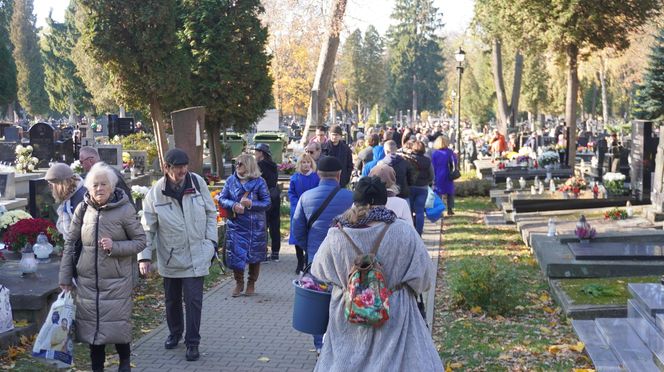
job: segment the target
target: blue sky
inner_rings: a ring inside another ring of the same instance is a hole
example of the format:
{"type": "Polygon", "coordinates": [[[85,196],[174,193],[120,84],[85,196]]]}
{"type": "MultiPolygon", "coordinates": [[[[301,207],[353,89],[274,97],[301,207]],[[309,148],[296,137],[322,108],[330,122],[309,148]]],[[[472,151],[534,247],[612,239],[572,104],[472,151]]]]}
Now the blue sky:
{"type": "MultiPolygon", "coordinates": [[[[373,24],[381,34],[385,33],[391,21],[390,14],[393,8],[394,0],[348,0],[346,19],[346,23],[350,29],[360,28],[365,29],[369,24],[373,24]]],[[[454,0],[456,1],[435,0],[434,3],[443,13],[443,21],[445,24],[444,32],[463,33],[472,19],[474,0],[454,0]]],[[[64,17],[64,11],[69,3],[69,0],[34,0],[34,6],[37,17],[37,25],[42,27],[45,23],[44,20],[48,15],[50,9],[53,9],[53,18],[61,21],[64,17]]]]}

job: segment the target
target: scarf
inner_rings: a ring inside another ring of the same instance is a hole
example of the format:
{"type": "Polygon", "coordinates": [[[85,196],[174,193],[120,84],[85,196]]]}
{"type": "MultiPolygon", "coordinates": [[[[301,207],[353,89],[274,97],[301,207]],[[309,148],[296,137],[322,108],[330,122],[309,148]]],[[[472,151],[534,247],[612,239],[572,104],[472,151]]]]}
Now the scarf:
{"type": "Polygon", "coordinates": [[[389,224],[393,223],[397,217],[393,211],[382,206],[378,206],[371,208],[366,216],[358,220],[357,223],[351,223],[341,215],[334,218],[332,222],[332,226],[339,224],[344,227],[353,228],[361,228],[368,227],[370,222],[385,222],[389,224]]]}

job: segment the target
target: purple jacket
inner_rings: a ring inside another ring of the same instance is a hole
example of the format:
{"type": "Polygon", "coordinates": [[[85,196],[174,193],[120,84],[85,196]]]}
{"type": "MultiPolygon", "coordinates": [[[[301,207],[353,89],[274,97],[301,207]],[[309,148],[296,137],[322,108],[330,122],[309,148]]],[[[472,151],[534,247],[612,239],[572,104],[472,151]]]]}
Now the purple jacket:
{"type": "Polygon", "coordinates": [[[454,153],[451,149],[447,148],[446,149],[436,150],[432,155],[431,159],[434,170],[434,192],[438,194],[454,194],[455,190],[453,181],[450,176],[449,166],[450,158],[451,158],[455,165],[458,166],[458,161],[454,153]]]}

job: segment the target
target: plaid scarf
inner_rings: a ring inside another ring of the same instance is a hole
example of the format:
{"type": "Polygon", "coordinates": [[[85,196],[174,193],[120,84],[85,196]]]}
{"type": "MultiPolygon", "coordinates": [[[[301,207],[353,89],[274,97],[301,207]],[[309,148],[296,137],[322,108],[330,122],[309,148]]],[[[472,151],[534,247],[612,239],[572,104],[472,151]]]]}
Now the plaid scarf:
{"type": "Polygon", "coordinates": [[[371,208],[366,216],[357,221],[357,223],[352,224],[341,215],[334,218],[332,222],[332,227],[338,224],[344,227],[353,228],[363,228],[368,227],[370,222],[385,222],[389,224],[393,223],[397,217],[393,211],[382,206],[376,206],[378,207],[371,208]]]}

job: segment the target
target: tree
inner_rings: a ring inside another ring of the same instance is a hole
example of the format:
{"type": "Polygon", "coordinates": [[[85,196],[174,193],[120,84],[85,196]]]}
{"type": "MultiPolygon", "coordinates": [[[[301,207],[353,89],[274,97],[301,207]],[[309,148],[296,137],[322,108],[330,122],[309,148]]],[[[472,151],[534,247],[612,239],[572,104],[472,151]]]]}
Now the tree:
{"type": "MultiPolygon", "coordinates": [[[[546,62],[544,54],[540,53],[534,53],[531,55],[527,55],[523,77],[524,83],[522,88],[524,101],[524,107],[529,113],[529,118],[531,125],[531,129],[535,128],[534,124],[542,112],[543,107],[547,104],[549,100],[548,87],[550,78],[546,68],[546,62]]],[[[543,129],[544,121],[541,119],[540,124],[543,129]]]]}
{"type": "Polygon", "coordinates": [[[648,59],[648,66],[644,75],[642,84],[639,85],[636,92],[633,113],[636,118],[647,120],[655,120],[660,119],[664,114],[664,27],[659,32],[652,46],[648,59]]]}
{"type": "Polygon", "coordinates": [[[177,13],[176,0],[79,0],[81,19],[80,27],[82,47],[110,74],[118,101],[125,102],[132,107],[148,106],[158,148],[159,157],[162,164],[167,145],[164,109],[174,107],[189,96],[189,74],[186,54],[181,50],[176,33],[176,19],[177,13]]]}
{"type": "Polygon", "coordinates": [[[440,85],[443,79],[443,59],[440,46],[442,40],[438,33],[442,26],[441,15],[431,0],[397,0],[391,17],[398,23],[388,29],[388,67],[389,85],[388,100],[390,108],[394,111],[411,107],[415,116],[418,109],[424,110],[437,111],[442,107],[442,96],[440,85]]]}
{"type": "Polygon", "coordinates": [[[13,117],[13,105],[16,99],[17,90],[16,81],[16,67],[12,55],[12,46],[8,36],[9,34],[9,28],[12,12],[12,2],[7,0],[0,0],[0,66],[4,66],[0,70],[0,113],[6,106],[6,116],[13,117]]]}
{"type": "Polygon", "coordinates": [[[13,12],[10,27],[10,37],[14,48],[13,55],[17,71],[17,95],[19,103],[29,114],[36,115],[46,114],[48,110],[48,97],[44,89],[44,73],[35,24],[36,20],[33,14],[33,0],[16,0],[13,5],[13,12]]]}
{"type": "Polygon", "coordinates": [[[366,96],[365,70],[365,60],[363,54],[363,45],[362,34],[360,30],[356,29],[346,40],[341,52],[337,69],[337,78],[339,82],[343,84],[346,98],[346,103],[341,109],[350,114],[349,104],[357,107],[358,121],[362,113],[362,106],[363,100],[366,96]]]}
{"type": "Polygon", "coordinates": [[[565,108],[565,120],[569,128],[570,136],[568,140],[568,165],[573,168],[576,154],[576,127],[579,83],[578,72],[579,56],[583,57],[582,51],[595,51],[611,48],[618,52],[626,49],[629,45],[631,33],[640,31],[647,21],[661,14],[663,0],[632,0],[605,2],[600,2],[593,0],[521,0],[514,3],[514,10],[520,14],[528,15],[537,27],[534,31],[559,53],[563,54],[567,60],[567,88],[565,108]]]}
{"type": "Polygon", "coordinates": [[[267,28],[262,25],[258,16],[265,11],[259,0],[183,0],[183,27],[181,36],[191,56],[193,104],[206,106],[206,125],[213,151],[213,170],[223,173],[222,153],[219,145],[220,129],[226,130],[232,127],[235,131],[246,132],[261,118],[272,103],[271,89],[273,81],[268,72],[270,58],[265,51],[268,38],[267,28]]]}
{"type": "Polygon", "coordinates": [[[55,22],[50,15],[47,21],[48,29],[43,33],[42,44],[42,56],[44,61],[45,77],[45,88],[48,94],[51,110],[61,113],[68,112],[71,120],[76,113],[88,112],[92,111],[91,95],[86,89],[83,82],[77,73],[76,67],[72,60],[72,51],[80,35],[74,23],[75,4],[73,1],[65,12],[65,23],[55,22]]]}
{"type": "Polygon", "coordinates": [[[374,26],[370,24],[365,32],[362,53],[366,88],[365,89],[365,95],[363,99],[367,107],[372,107],[383,102],[383,98],[385,94],[386,84],[385,58],[384,43],[382,38],[374,26]]]}

